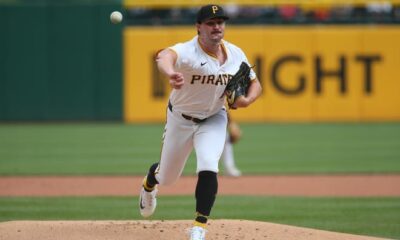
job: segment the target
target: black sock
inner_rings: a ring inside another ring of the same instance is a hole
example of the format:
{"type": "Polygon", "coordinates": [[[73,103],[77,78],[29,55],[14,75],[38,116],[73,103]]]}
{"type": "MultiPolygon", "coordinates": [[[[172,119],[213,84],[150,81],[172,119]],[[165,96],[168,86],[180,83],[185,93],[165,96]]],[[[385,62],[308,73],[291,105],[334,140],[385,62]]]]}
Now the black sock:
{"type": "Polygon", "coordinates": [[[215,201],[218,188],[217,173],[209,171],[201,171],[198,175],[198,180],[195,193],[196,201],[196,211],[198,215],[196,219],[199,217],[198,222],[202,223],[203,221],[207,222],[207,218],[210,214],[212,208],[215,201]]]}
{"type": "Polygon", "coordinates": [[[159,163],[156,163],[151,166],[147,175],[147,177],[145,183],[144,182],[145,188],[146,190],[150,190],[150,191],[154,189],[155,185],[159,183],[158,182],[155,177],[155,171],[157,170],[159,163]]]}

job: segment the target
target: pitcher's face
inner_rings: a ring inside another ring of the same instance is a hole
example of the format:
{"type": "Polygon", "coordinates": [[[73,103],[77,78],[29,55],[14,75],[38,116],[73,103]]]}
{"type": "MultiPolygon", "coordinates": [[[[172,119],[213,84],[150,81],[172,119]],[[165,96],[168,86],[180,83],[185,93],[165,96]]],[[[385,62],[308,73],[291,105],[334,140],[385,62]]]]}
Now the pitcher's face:
{"type": "Polygon", "coordinates": [[[214,18],[205,21],[199,24],[197,24],[197,29],[200,34],[200,37],[207,41],[212,41],[210,42],[218,43],[222,40],[224,36],[225,24],[225,20],[220,18],[214,18]]]}

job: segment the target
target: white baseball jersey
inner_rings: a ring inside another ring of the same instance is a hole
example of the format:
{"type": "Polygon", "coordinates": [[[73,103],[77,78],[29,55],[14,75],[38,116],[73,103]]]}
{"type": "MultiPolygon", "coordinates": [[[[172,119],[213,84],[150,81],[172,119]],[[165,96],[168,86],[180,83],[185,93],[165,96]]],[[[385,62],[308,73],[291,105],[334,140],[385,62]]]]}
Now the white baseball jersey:
{"type": "MultiPolygon", "coordinates": [[[[170,96],[170,100],[173,106],[176,110],[196,118],[202,119],[210,117],[219,111],[224,105],[224,99],[223,95],[226,85],[229,80],[239,69],[241,62],[249,63],[246,57],[242,50],[233,44],[226,41],[222,40],[222,45],[227,55],[227,59],[224,64],[220,65],[218,59],[205,51],[201,46],[198,40],[198,35],[191,40],[184,43],[179,43],[169,48],[175,51],[178,57],[175,66],[175,70],[182,73],[185,81],[183,88],[178,90],[173,89],[170,96]]],[[[250,75],[250,79],[256,79],[255,71],[251,70],[250,75]]]]}

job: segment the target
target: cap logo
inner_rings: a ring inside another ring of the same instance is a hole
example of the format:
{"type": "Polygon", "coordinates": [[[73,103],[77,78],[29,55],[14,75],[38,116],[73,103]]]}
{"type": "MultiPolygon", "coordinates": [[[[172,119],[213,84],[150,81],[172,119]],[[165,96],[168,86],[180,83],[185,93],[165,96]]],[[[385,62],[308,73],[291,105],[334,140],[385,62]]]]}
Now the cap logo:
{"type": "Polygon", "coordinates": [[[212,9],[214,15],[218,10],[218,7],[214,5],[213,7],[212,5],[212,9]]]}

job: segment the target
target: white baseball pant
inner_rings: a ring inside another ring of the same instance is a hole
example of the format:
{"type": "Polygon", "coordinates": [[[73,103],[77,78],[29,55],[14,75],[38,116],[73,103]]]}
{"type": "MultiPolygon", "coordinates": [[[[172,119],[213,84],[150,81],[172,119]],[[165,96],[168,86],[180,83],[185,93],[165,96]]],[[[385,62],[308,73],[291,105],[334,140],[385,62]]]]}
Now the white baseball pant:
{"type": "Polygon", "coordinates": [[[210,117],[204,122],[198,124],[190,120],[183,118],[181,113],[177,111],[167,109],[167,122],[165,127],[161,157],[158,168],[155,172],[155,177],[160,185],[169,185],[174,183],[181,175],[187,160],[194,147],[197,160],[197,167],[196,172],[205,171],[219,172],[218,163],[224,147],[227,132],[227,114],[225,109],[221,109],[218,113],[210,117]]]}

